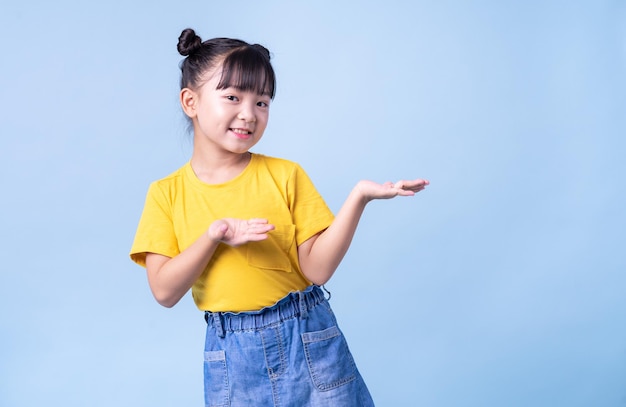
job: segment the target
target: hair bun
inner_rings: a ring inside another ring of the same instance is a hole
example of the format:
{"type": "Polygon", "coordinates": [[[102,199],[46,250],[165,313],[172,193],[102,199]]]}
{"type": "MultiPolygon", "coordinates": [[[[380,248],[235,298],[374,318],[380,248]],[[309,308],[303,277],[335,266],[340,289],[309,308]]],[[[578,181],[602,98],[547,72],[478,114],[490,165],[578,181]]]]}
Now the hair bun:
{"type": "Polygon", "coordinates": [[[202,39],[196,34],[194,30],[190,28],[184,29],[179,37],[177,47],[178,52],[183,56],[187,56],[193,53],[202,46],[202,39]]]}

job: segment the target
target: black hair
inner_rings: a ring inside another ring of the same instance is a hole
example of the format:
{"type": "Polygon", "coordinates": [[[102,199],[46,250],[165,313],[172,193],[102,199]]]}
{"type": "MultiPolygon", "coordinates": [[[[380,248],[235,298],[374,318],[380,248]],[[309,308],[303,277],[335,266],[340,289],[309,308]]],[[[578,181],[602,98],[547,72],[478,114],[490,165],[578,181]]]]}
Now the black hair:
{"type": "Polygon", "coordinates": [[[181,74],[180,89],[187,87],[193,89],[200,87],[205,79],[203,75],[221,63],[222,67],[221,78],[216,89],[232,87],[245,91],[253,91],[261,95],[267,95],[273,99],[275,95],[276,82],[274,70],[270,62],[270,54],[268,49],[258,44],[249,44],[242,40],[226,38],[214,38],[203,42],[193,29],[187,28],[180,34],[177,48],[179,53],[186,57],[180,64],[181,74]]]}

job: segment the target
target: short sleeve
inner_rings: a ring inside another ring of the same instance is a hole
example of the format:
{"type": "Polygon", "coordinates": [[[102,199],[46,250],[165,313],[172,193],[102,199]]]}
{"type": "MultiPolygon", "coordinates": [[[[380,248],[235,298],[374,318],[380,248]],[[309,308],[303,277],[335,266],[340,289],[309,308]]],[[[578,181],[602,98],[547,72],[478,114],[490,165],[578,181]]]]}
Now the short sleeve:
{"type": "Polygon", "coordinates": [[[326,229],[332,223],[334,216],[306,173],[297,163],[290,179],[288,190],[288,194],[291,211],[296,229],[296,244],[299,245],[316,234],[326,229]]]}
{"type": "Polygon", "coordinates": [[[157,182],[150,185],[146,198],[144,208],[138,226],[130,254],[130,258],[139,265],[145,267],[146,253],[155,253],[171,257],[173,257],[179,254],[179,249],[177,240],[174,229],[172,214],[172,206],[169,194],[162,190],[157,182]]]}

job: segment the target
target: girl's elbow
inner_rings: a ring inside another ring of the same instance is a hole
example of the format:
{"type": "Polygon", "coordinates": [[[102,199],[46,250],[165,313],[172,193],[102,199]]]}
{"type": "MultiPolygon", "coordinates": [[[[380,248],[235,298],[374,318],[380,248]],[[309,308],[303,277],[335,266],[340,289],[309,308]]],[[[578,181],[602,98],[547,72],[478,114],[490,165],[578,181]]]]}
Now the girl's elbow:
{"type": "Polygon", "coordinates": [[[316,285],[321,286],[327,283],[330,279],[333,273],[328,271],[321,270],[318,268],[312,272],[308,272],[303,269],[302,272],[305,277],[312,283],[316,285]]]}
{"type": "Polygon", "coordinates": [[[153,290],[153,295],[158,304],[162,306],[167,308],[171,308],[177,304],[181,298],[168,293],[158,292],[157,292],[153,290]]]}
{"type": "Polygon", "coordinates": [[[330,279],[331,278],[317,278],[313,279],[309,279],[311,283],[318,286],[322,286],[327,283],[330,279]]]}
{"type": "Polygon", "coordinates": [[[157,298],[157,302],[162,306],[166,308],[171,308],[175,305],[176,305],[178,301],[166,301],[158,300],[157,298]]]}

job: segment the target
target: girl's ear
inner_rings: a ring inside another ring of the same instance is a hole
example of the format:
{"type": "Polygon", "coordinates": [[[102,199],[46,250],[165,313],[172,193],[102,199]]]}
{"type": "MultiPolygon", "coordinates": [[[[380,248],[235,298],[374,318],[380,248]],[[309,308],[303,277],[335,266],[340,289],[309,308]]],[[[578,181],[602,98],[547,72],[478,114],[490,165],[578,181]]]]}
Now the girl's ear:
{"type": "Polygon", "coordinates": [[[180,101],[182,108],[184,112],[188,117],[193,118],[197,115],[196,108],[197,94],[189,88],[183,88],[180,93],[180,101]]]}

